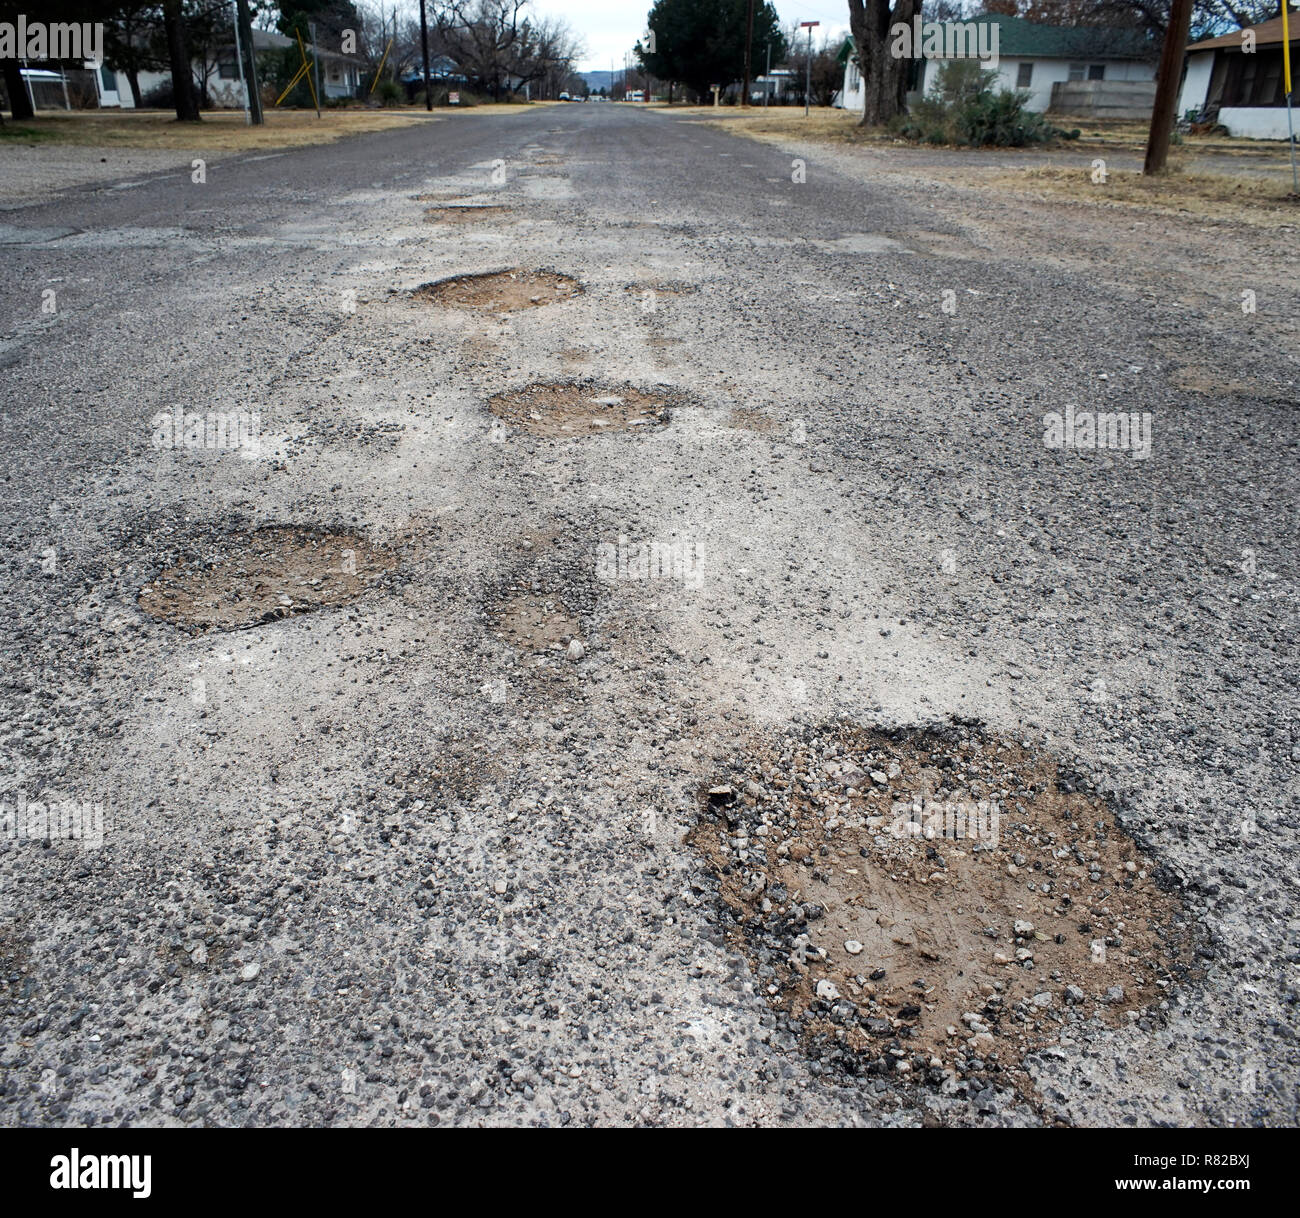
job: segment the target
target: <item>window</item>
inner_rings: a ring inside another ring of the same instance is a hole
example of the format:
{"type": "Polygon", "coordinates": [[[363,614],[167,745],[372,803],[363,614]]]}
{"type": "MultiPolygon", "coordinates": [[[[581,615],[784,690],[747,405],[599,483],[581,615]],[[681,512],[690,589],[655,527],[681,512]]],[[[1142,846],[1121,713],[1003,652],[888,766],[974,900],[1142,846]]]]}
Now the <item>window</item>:
{"type": "Polygon", "coordinates": [[[1019,63],[1016,84],[1017,88],[1028,88],[1031,86],[1033,71],[1033,64],[1030,62],[1019,63]]]}
{"type": "Polygon", "coordinates": [[[1105,71],[1105,64],[1095,64],[1089,66],[1087,79],[1091,81],[1100,81],[1104,79],[1105,71]]]}
{"type": "Polygon", "coordinates": [[[229,80],[237,79],[239,74],[236,60],[233,55],[218,59],[218,75],[220,79],[229,80]]]}
{"type": "Polygon", "coordinates": [[[1073,82],[1085,80],[1086,65],[1081,63],[1072,63],[1069,67],[1069,74],[1068,79],[1073,82]]]}
{"type": "Polygon", "coordinates": [[[118,87],[117,84],[116,71],[109,69],[106,65],[101,67],[100,71],[100,75],[103,88],[107,91],[116,91],[118,87]]]}

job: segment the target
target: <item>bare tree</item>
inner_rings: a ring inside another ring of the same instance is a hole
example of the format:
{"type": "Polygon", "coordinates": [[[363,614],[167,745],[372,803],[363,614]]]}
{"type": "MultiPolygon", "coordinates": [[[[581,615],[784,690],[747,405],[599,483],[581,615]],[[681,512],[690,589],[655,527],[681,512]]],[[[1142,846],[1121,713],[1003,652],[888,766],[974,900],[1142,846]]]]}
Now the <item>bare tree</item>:
{"type": "Polygon", "coordinates": [[[521,15],[529,0],[444,0],[435,13],[435,27],[446,42],[450,54],[466,76],[477,82],[496,99],[512,87],[512,66],[523,57],[532,32],[527,19],[521,15]]]}
{"type": "Polygon", "coordinates": [[[582,54],[582,44],[563,20],[549,18],[532,21],[526,10],[530,0],[443,0],[434,10],[434,25],[447,55],[456,61],[464,75],[495,98],[533,83],[543,95],[554,96],[566,86],[574,61],[582,54]]]}

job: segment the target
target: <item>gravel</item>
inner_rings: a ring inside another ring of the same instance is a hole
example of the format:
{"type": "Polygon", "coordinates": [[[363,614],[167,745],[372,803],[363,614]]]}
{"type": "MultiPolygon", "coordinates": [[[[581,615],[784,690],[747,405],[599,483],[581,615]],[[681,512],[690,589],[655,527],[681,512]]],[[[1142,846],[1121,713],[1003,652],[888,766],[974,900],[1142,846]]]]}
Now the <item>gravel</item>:
{"type": "Polygon", "coordinates": [[[180,173],[124,191],[88,190],[10,212],[0,316],[3,417],[0,802],[51,794],[104,805],[104,845],[0,839],[0,1121],[7,1125],[916,1125],[940,1112],[946,1124],[1295,1124],[1300,1055],[1295,1033],[1296,753],[1294,357],[1271,342],[1273,319],[1298,315],[1295,283],[1261,293],[1259,315],[1243,317],[1237,287],[1251,286],[1253,234],[1163,219],[1156,228],[1062,205],[1015,204],[1032,222],[1010,230],[1004,202],[867,174],[851,150],[790,152],[659,116],[594,105],[446,123],[214,167],[201,187],[180,173]],[[1172,989],[1157,1017],[1063,1023],[1059,1041],[1023,1064],[1043,1103],[996,1084],[948,1095],[924,1085],[930,1063],[902,1058],[896,1075],[856,1075],[803,1048],[718,918],[718,885],[684,839],[698,817],[697,793],[755,733],[841,717],[888,726],[973,721],[1054,754],[1107,800],[1204,929],[1199,981],[1172,989]],[[230,632],[190,635],[138,612],[138,591],[203,535],[231,537],[272,524],[356,532],[397,557],[393,576],[354,602],[230,632]],[[690,393],[665,426],[571,439],[494,432],[487,398],[537,381],[590,375],[690,393]],[[509,266],[555,269],[581,281],[581,295],[503,318],[438,310],[407,297],[421,283],[509,266]],[[262,411],[264,456],[152,449],[149,419],[175,407],[262,411]],[[1046,449],[1041,416],[1066,406],[1151,411],[1152,457],[1046,449]],[[497,609],[517,588],[557,596],[582,625],[580,646],[524,657],[494,630],[497,609]],[[702,579],[597,579],[596,548],[622,536],[699,555],[702,579]],[[470,227],[428,225],[417,194],[517,208],[470,227]],[[646,300],[628,285],[668,282],[697,290],[646,300]],[[1191,264],[1223,248],[1235,269],[1191,264]],[[808,183],[791,182],[791,156],[807,157],[808,183]]]}

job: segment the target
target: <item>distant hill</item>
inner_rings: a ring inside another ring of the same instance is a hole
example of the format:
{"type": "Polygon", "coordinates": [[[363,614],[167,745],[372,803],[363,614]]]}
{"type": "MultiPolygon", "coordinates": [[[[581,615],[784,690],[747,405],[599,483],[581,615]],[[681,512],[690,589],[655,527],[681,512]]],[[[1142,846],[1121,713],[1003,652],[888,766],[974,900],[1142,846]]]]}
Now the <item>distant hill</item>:
{"type": "Polygon", "coordinates": [[[609,71],[592,71],[578,73],[593,93],[602,89],[608,90],[614,81],[620,78],[621,74],[609,71]]]}

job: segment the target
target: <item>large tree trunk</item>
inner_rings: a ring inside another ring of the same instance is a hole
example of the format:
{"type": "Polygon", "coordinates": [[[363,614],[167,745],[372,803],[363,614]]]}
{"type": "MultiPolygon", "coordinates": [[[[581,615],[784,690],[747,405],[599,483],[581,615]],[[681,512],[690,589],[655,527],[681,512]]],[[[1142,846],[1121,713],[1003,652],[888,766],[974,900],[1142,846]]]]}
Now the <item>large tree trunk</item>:
{"type": "Polygon", "coordinates": [[[142,97],[139,82],[139,77],[138,70],[133,68],[127,70],[126,73],[130,88],[134,106],[137,110],[142,107],[142,97]]]}
{"type": "Polygon", "coordinates": [[[892,26],[901,23],[909,26],[920,10],[920,0],[896,0],[891,10],[888,0],[848,0],[851,32],[863,80],[865,100],[862,126],[877,126],[888,122],[904,110],[906,90],[911,68],[911,59],[893,57],[890,52],[892,26]]]}
{"type": "Polygon", "coordinates": [[[35,114],[27,88],[21,74],[19,60],[12,58],[6,58],[1,61],[5,86],[8,95],[13,118],[17,120],[34,118],[35,114]]]}
{"type": "Polygon", "coordinates": [[[181,12],[181,0],[163,0],[164,23],[168,47],[175,107],[178,122],[197,122],[201,119],[197,94],[194,85],[191,68],[191,58],[181,12]]]}

